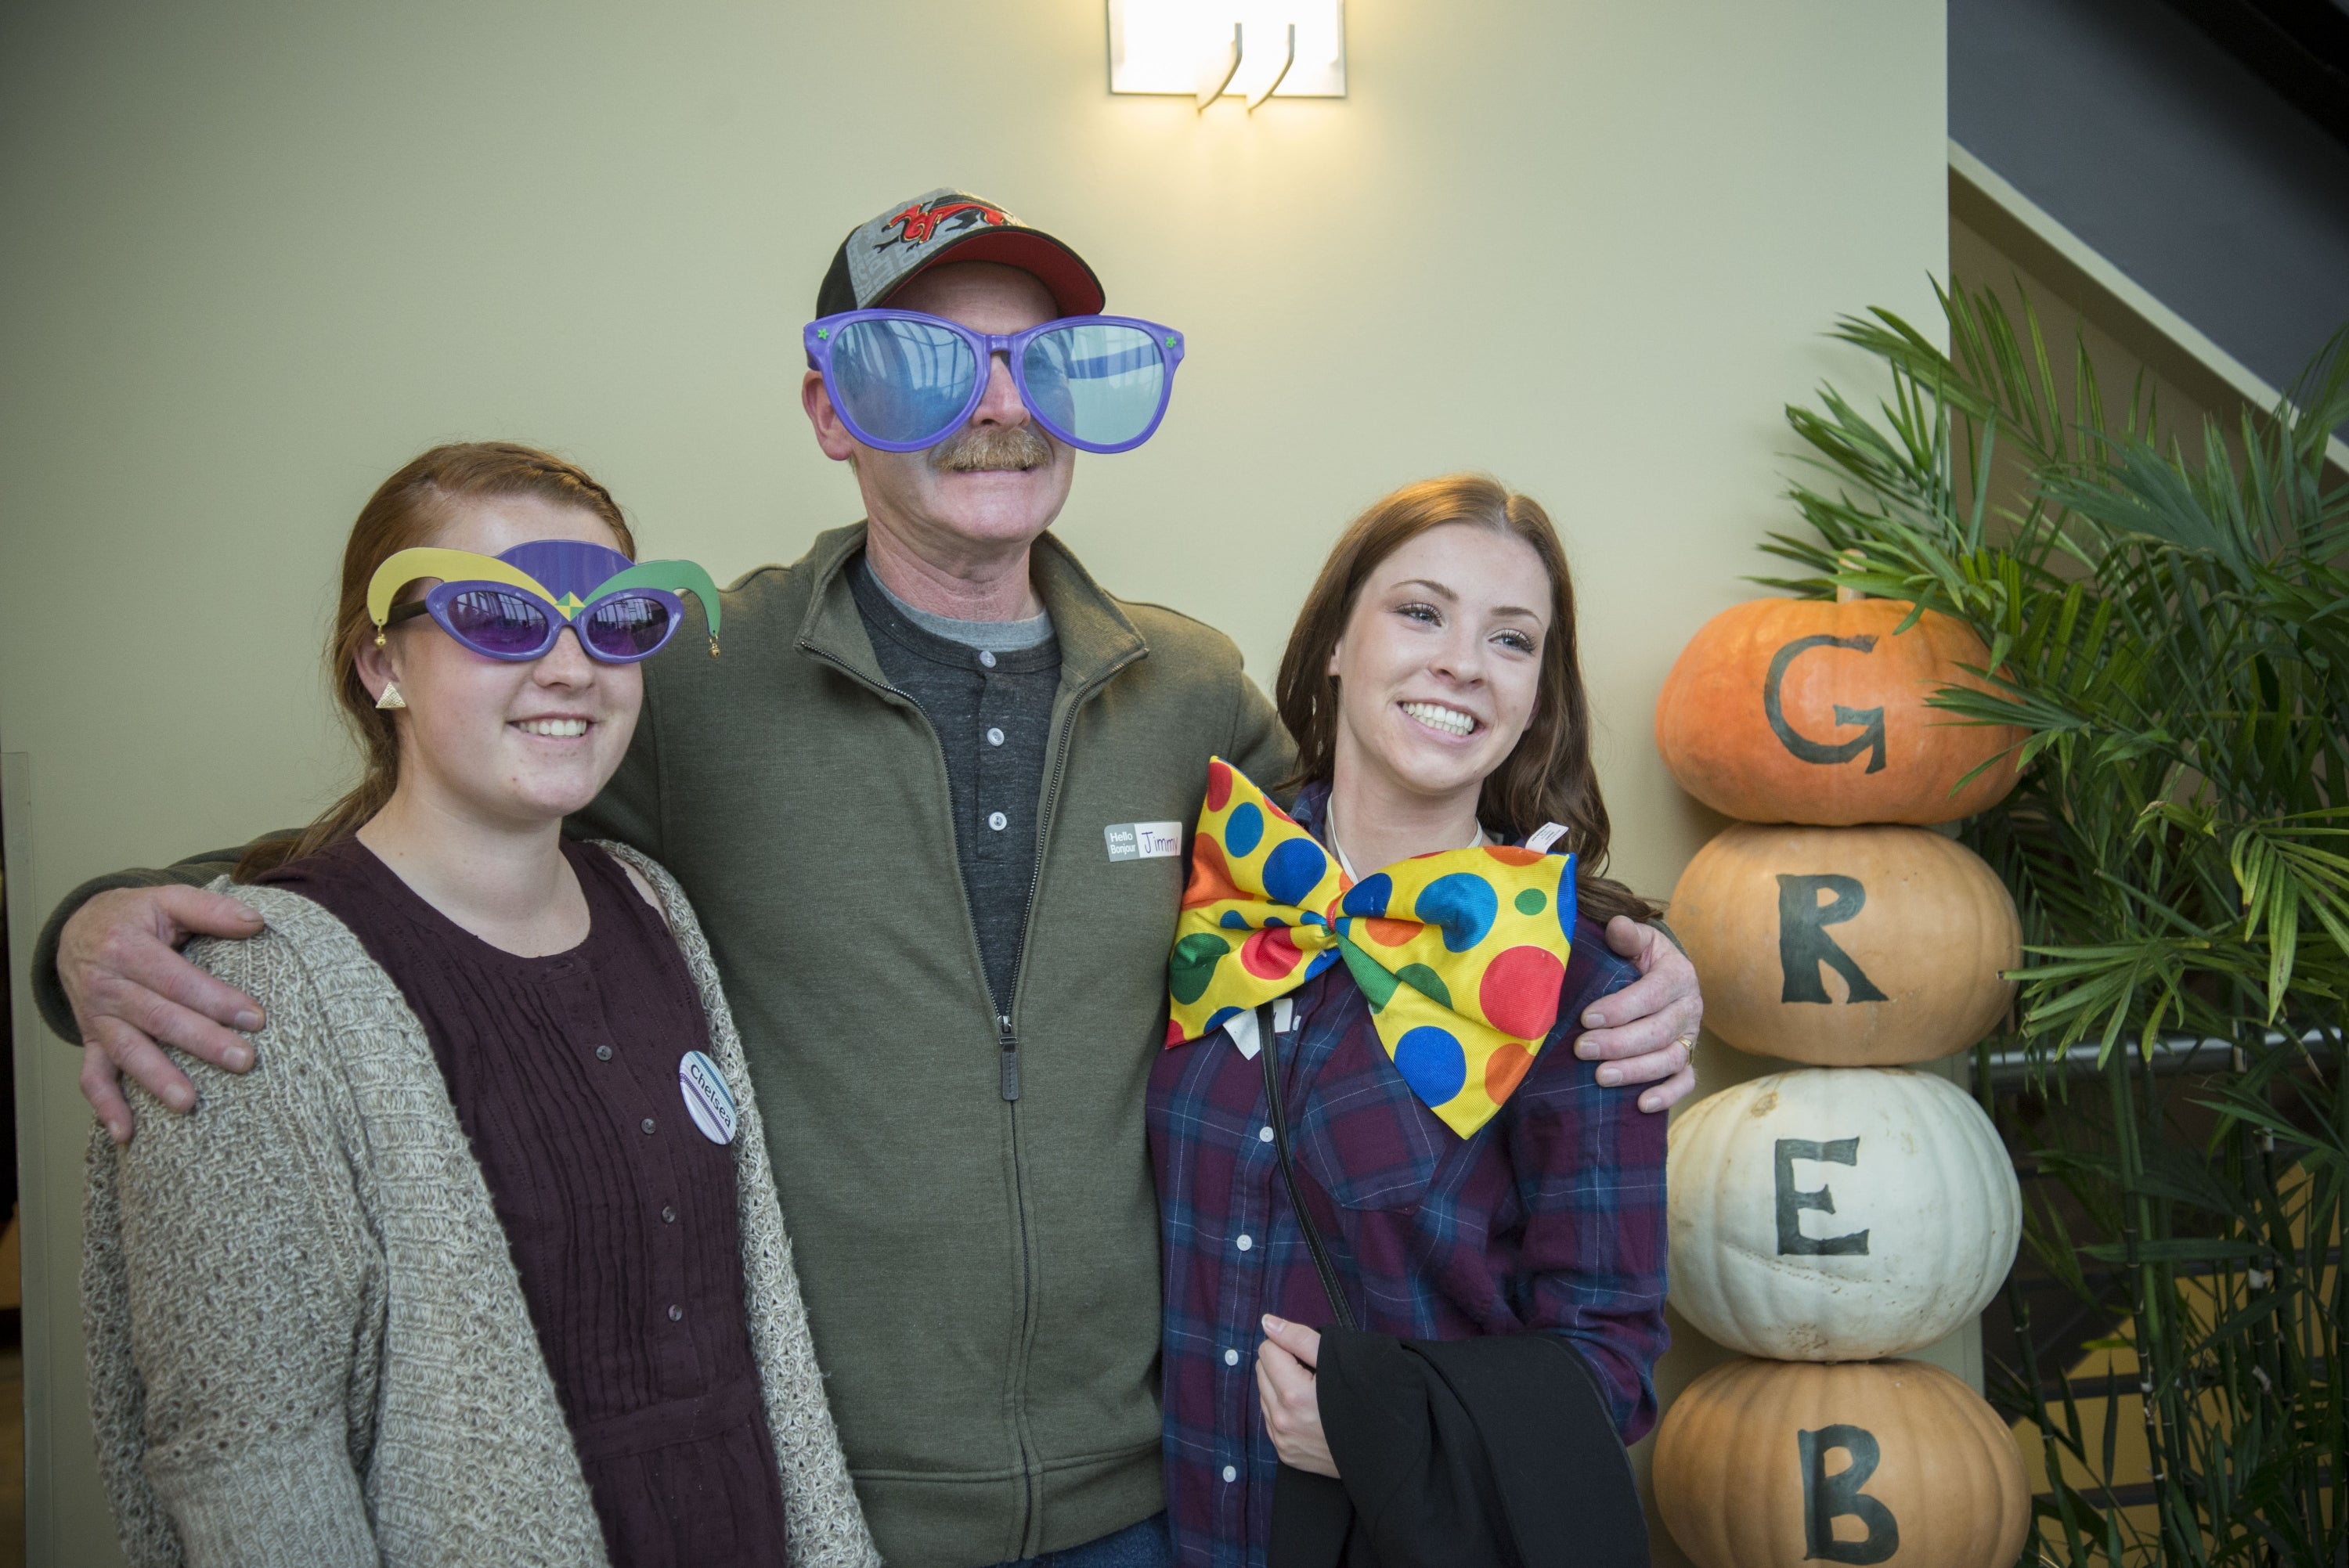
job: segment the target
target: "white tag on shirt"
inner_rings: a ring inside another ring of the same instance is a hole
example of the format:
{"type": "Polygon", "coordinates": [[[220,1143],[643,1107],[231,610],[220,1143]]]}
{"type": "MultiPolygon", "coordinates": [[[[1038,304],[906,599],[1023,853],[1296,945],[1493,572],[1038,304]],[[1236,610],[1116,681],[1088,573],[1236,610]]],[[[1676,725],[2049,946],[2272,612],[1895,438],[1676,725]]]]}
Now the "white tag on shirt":
{"type": "Polygon", "coordinates": [[[697,1128],[713,1143],[730,1145],[738,1131],[739,1115],[734,1100],[714,1062],[705,1053],[696,1050],[688,1052],[679,1059],[678,1077],[685,1105],[697,1128]]]}
{"type": "MultiPolygon", "coordinates": [[[[1256,1011],[1244,1010],[1226,1022],[1224,1027],[1245,1059],[1253,1060],[1262,1047],[1256,1011]]],[[[1294,1026],[1294,1004],[1290,997],[1284,995],[1272,1002],[1276,1034],[1288,1034],[1294,1026]]]]}
{"type": "Polygon", "coordinates": [[[1567,825],[1552,821],[1546,824],[1528,838],[1525,847],[1537,853],[1547,853],[1568,830],[1567,825]]]}
{"type": "Polygon", "coordinates": [[[1108,859],[1112,861],[1178,857],[1181,853],[1182,825],[1179,821],[1115,823],[1105,828],[1108,859]]]}

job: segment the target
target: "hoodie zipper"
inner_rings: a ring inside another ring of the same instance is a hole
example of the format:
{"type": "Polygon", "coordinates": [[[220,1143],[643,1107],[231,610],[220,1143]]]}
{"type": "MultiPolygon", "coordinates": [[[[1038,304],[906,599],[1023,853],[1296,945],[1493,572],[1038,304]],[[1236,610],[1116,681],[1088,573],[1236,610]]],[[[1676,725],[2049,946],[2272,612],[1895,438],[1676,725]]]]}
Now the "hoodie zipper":
{"type": "MultiPolygon", "coordinates": [[[[1036,1269],[1029,1230],[1018,1101],[1020,1098],[1019,1045],[1013,1017],[1033,935],[1036,894],[1040,890],[1053,816],[1065,770],[1068,745],[1078,712],[1109,680],[1144,655],[1136,649],[1102,671],[1074,695],[1058,729],[1050,751],[1050,768],[1039,813],[1036,848],[1023,923],[1019,964],[1015,972],[1010,1012],[997,1012],[999,1097],[1007,1103],[1013,1166],[1013,1198],[1019,1226],[1021,1279],[1019,1317],[1019,1392],[1025,1393],[1029,1338],[1032,1331],[1036,1269]]],[[[1022,1414],[1018,1423],[1024,1503],[1019,1531],[1022,1555],[1035,1555],[1028,1545],[1036,1523],[1037,1461],[1022,1414]]],[[[860,684],[906,703],[928,723],[928,717],[911,696],[885,681],[875,683],[844,661],[802,638],[796,646],[837,668],[860,684]]],[[[963,905],[975,952],[978,941],[966,886],[963,905]]],[[[932,740],[944,769],[943,748],[931,726],[932,740]]],[[[962,881],[957,852],[957,882],[962,881]]]]}

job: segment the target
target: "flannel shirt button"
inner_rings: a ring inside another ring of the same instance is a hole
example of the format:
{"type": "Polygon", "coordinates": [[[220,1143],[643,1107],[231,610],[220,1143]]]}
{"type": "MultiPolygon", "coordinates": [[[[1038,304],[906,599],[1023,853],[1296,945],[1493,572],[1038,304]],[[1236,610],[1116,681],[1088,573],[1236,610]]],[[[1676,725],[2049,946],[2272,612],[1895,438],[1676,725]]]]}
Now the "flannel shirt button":
{"type": "Polygon", "coordinates": [[[612,1059],[614,1053],[612,1047],[607,1044],[596,1046],[595,1053],[598,1060],[607,1062],[612,1059]]]}
{"type": "Polygon", "coordinates": [[[990,746],[999,747],[1006,743],[1006,733],[999,727],[990,727],[986,732],[985,738],[990,746]]]}
{"type": "Polygon", "coordinates": [[[672,1323],[679,1322],[684,1315],[681,1305],[672,1304],[667,1310],[667,1315],[672,1323]]]}
{"type": "Polygon", "coordinates": [[[979,661],[984,667],[993,668],[997,663],[996,655],[990,650],[981,650],[978,655],[979,661]]]}
{"type": "Polygon", "coordinates": [[[1246,1252],[1251,1249],[1254,1244],[1252,1237],[1248,1234],[1243,1233],[1237,1237],[1235,1244],[1239,1251],[1246,1252]]]}
{"type": "Polygon", "coordinates": [[[654,1134],[656,1128],[656,1123],[653,1118],[648,1117],[644,1119],[640,1124],[642,1132],[648,1136],[654,1134]]]}
{"type": "Polygon", "coordinates": [[[1259,1127],[1257,1135],[1259,1141],[1268,1143],[1274,1140],[1274,1130],[1268,1125],[1259,1127]]]}
{"type": "Polygon", "coordinates": [[[665,1223],[672,1223],[676,1222],[677,1216],[674,1205],[664,1205],[660,1214],[665,1223]]]}
{"type": "Polygon", "coordinates": [[[1008,816],[1003,812],[999,810],[990,814],[988,820],[988,826],[991,830],[999,831],[1005,830],[1008,825],[1008,816]]]}
{"type": "Polygon", "coordinates": [[[1222,1474],[1223,1480],[1227,1483],[1236,1481],[1237,1475],[1236,1467],[1226,1465],[1223,1470],[1222,1474]]]}
{"type": "Polygon", "coordinates": [[[1239,1359],[1239,1355],[1236,1348],[1227,1347],[1224,1353],[1225,1363],[1228,1366],[1237,1366],[1239,1359]]]}

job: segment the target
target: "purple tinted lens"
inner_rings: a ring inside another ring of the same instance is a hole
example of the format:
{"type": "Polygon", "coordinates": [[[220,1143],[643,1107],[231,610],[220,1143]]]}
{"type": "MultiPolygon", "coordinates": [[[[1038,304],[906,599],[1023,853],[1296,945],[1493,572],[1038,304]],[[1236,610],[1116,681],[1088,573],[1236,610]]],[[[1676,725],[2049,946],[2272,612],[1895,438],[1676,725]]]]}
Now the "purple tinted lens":
{"type": "Polygon", "coordinates": [[[494,655],[529,654],[536,651],[545,643],[548,622],[544,610],[528,597],[493,590],[475,589],[455,595],[445,608],[449,624],[460,638],[481,651],[494,655]]]}
{"type": "Polygon", "coordinates": [[[670,612],[662,602],[653,597],[622,594],[595,604],[579,623],[591,652],[611,658],[629,659],[644,656],[658,647],[670,632],[670,612]]]}

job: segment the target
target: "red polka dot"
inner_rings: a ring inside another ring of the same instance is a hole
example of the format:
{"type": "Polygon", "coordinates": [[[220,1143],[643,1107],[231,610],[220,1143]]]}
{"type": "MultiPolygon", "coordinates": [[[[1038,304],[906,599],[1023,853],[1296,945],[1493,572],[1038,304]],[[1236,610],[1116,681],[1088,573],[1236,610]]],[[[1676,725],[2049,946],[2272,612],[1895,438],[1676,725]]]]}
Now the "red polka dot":
{"type": "Polygon", "coordinates": [[[1525,1048],[1514,1043],[1507,1043],[1496,1049],[1487,1059],[1484,1075],[1485,1093],[1496,1104],[1503,1103],[1526,1075],[1534,1058],[1525,1048]]]}
{"type": "Polygon", "coordinates": [[[1195,837],[1191,879],[1182,902],[1182,907],[1189,908],[1239,897],[1221,851],[1213,839],[1202,834],[1195,837]]]}
{"type": "Polygon", "coordinates": [[[1421,934],[1425,928],[1421,923],[1367,917],[1358,922],[1358,928],[1366,930],[1372,939],[1384,946],[1398,947],[1406,944],[1421,934]]]}
{"type": "Polygon", "coordinates": [[[1562,963],[1547,950],[1529,944],[1513,947],[1502,953],[1487,966],[1480,983],[1478,999],[1484,1014],[1496,1028],[1525,1040],[1545,1037],[1556,1021],[1564,974],[1562,963]]]}
{"type": "Polygon", "coordinates": [[[1287,927],[1271,927],[1254,933],[1242,944],[1241,961],[1250,973],[1266,979],[1286,978],[1296,967],[1302,957],[1287,927]]]}
{"type": "Polygon", "coordinates": [[[1167,1049],[1185,1044],[1185,1031],[1179,1023],[1170,1018],[1164,1046],[1167,1049]]]}
{"type": "Polygon", "coordinates": [[[1211,810],[1221,811],[1228,802],[1233,786],[1233,771],[1228,765],[1219,760],[1212,760],[1209,767],[1206,794],[1206,804],[1211,810]]]}
{"type": "Polygon", "coordinates": [[[1485,853],[1504,864],[1517,866],[1535,864],[1547,857],[1524,847],[1503,845],[1485,845],[1485,853]]]}

